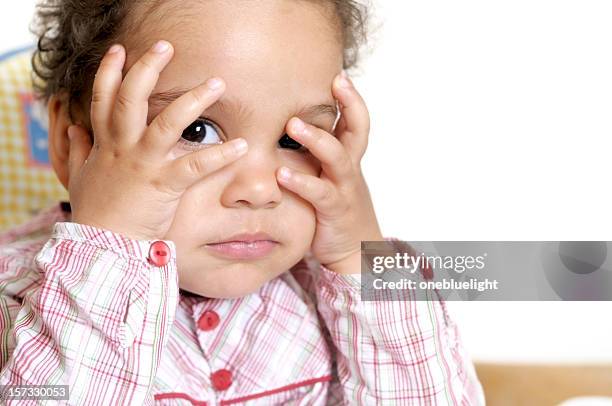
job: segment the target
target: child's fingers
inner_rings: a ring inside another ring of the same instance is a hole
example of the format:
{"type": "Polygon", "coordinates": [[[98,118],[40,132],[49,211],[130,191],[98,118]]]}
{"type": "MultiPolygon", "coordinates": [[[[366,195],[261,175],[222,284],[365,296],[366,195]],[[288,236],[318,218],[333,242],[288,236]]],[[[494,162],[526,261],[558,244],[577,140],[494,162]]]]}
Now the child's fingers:
{"type": "Polygon", "coordinates": [[[317,177],[293,170],[283,166],[277,172],[277,177],[280,183],[285,187],[303,198],[312,204],[319,213],[330,213],[332,209],[336,206],[337,196],[337,191],[331,184],[317,177]]]}
{"type": "Polygon", "coordinates": [[[132,145],[139,141],[147,124],[148,106],[148,100],[157,83],[160,73],[170,60],[174,50],[168,41],[159,41],[140,58],[130,69],[122,83],[116,98],[116,104],[113,116],[113,122],[118,132],[117,136],[119,141],[132,145]]]}
{"type": "Polygon", "coordinates": [[[364,155],[367,147],[370,128],[370,119],[369,112],[364,100],[354,86],[349,78],[340,74],[334,79],[333,86],[333,93],[343,107],[341,108],[341,112],[344,122],[337,131],[338,137],[342,143],[346,146],[352,156],[359,159],[364,155]]]}
{"type": "Polygon", "coordinates": [[[94,132],[101,140],[97,142],[103,143],[106,136],[105,132],[107,128],[110,128],[111,119],[116,95],[121,85],[122,79],[122,69],[125,62],[125,55],[123,47],[117,43],[115,46],[110,48],[106,55],[103,57],[94,79],[90,112],[91,121],[94,132]]]}
{"type": "Polygon", "coordinates": [[[295,116],[288,123],[289,135],[308,149],[322,164],[322,168],[329,177],[338,183],[348,181],[353,173],[353,162],[344,145],[336,138],[327,132],[321,129],[304,122],[295,116]]]}
{"type": "Polygon", "coordinates": [[[225,85],[222,80],[215,78],[211,78],[201,85],[184,94],[169,105],[158,115],[154,119],[149,126],[145,135],[142,140],[148,150],[163,150],[164,156],[175,146],[183,131],[194,121],[201,115],[203,111],[216,101],[224,91],[225,85]]]}
{"type": "Polygon", "coordinates": [[[182,192],[196,182],[206,176],[236,160],[245,154],[248,149],[248,145],[243,138],[238,138],[230,142],[205,148],[188,154],[176,159],[172,162],[168,173],[169,179],[169,185],[178,192],[182,192]]]}
{"type": "Polygon", "coordinates": [[[69,146],[68,169],[70,179],[78,174],[88,157],[92,147],[90,141],[89,135],[85,129],[77,125],[72,125],[68,128],[69,146]]]}

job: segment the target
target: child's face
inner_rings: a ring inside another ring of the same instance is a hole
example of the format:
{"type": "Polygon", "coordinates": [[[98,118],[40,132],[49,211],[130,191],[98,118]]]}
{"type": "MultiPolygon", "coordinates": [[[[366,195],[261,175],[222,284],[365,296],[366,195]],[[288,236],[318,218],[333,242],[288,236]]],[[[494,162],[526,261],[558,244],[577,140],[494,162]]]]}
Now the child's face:
{"type": "MultiPolygon", "coordinates": [[[[210,0],[187,2],[166,2],[154,13],[164,18],[151,17],[141,25],[143,44],[125,44],[128,54],[124,73],[156,39],[165,39],[172,43],[175,50],[173,59],[162,73],[153,93],[190,89],[215,75],[226,81],[226,90],[219,102],[202,114],[215,125],[207,125],[205,143],[244,137],[250,146],[244,157],[197,183],[187,190],[178,207],[174,222],[165,238],[176,242],[180,284],[182,288],[207,297],[237,297],[254,291],[298,262],[309,249],[315,232],[314,208],[303,199],[283,188],[277,182],[275,172],[282,165],[310,174],[320,174],[320,163],[310,154],[278,145],[289,119],[304,108],[323,104],[336,106],[331,90],[333,78],[342,70],[342,48],[331,20],[321,7],[313,2],[272,0],[243,3],[239,1],[210,0]],[[246,260],[225,257],[213,251],[207,245],[241,233],[259,232],[269,233],[278,243],[269,254],[259,258],[246,260]],[[143,50],[134,51],[134,45],[143,50]]],[[[328,111],[300,117],[306,121],[331,132],[336,116],[328,111]]],[[[149,123],[167,104],[150,100],[149,123]]],[[[176,155],[181,156],[192,151],[177,143],[176,155]]]]}

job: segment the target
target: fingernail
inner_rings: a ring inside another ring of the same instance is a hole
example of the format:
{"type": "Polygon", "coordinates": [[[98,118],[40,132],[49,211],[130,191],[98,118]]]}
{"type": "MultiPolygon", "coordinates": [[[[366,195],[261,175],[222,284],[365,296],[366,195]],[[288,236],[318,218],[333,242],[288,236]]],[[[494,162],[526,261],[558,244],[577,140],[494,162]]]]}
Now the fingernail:
{"type": "Polygon", "coordinates": [[[344,88],[350,88],[351,86],[350,80],[345,70],[342,70],[338,81],[340,86],[344,88]]]}
{"type": "Polygon", "coordinates": [[[169,44],[167,41],[161,40],[157,42],[156,42],[152,48],[152,51],[156,53],[162,53],[166,52],[169,48],[169,44]]]}
{"type": "Polygon", "coordinates": [[[302,120],[297,117],[295,118],[294,119],[292,124],[293,130],[293,131],[299,134],[303,134],[305,131],[305,124],[302,120]]]}
{"type": "Polygon", "coordinates": [[[286,167],[281,167],[280,171],[279,172],[279,177],[284,180],[289,180],[291,176],[291,171],[286,167]]]}
{"type": "Polygon", "coordinates": [[[238,154],[244,154],[248,149],[248,145],[245,139],[241,138],[234,140],[234,146],[238,154]]]}
{"type": "Polygon", "coordinates": [[[67,130],[69,140],[72,141],[74,137],[74,130],[73,126],[69,126],[67,130]]]}
{"type": "Polygon", "coordinates": [[[207,79],[206,85],[209,89],[214,90],[221,88],[222,84],[223,84],[221,80],[217,78],[212,78],[208,80],[207,79]]]}
{"type": "Polygon", "coordinates": [[[107,55],[115,54],[119,52],[121,48],[121,46],[117,44],[113,44],[115,45],[111,46],[107,52],[107,55]]]}

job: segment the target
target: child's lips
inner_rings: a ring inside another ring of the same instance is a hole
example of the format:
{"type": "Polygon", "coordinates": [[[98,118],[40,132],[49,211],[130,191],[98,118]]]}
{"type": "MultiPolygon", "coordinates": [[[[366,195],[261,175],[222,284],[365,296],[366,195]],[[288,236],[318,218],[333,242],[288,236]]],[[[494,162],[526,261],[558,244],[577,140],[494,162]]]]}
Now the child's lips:
{"type": "Polygon", "coordinates": [[[269,254],[279,243],[271,240],[258,240],[254,241],[229,241],[204,245],[209,248],[212,252],[231,259],[255,259],[263,257],[269,254]]]}
{"type": "Polygon", "coordinates": [[[256,232],[245,232],[233,235],[224,239],[219,240],[214,242],[216,243],[239,242],[251,242],[263,240],[267,240],[271,241],[276,242],[275,238],[266,233],[262,231],[256,232]]]}

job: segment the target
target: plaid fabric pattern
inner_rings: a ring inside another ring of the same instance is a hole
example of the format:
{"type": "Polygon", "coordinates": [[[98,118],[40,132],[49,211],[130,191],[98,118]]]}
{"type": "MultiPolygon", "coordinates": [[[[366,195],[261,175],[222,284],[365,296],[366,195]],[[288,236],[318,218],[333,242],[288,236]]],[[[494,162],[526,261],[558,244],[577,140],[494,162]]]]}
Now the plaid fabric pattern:
{"type": "MultiPolygon", "coordinates": [[[[259,405],[484,405],[483,392],[457,330],[442,301],[360,302],[360,275],[337,275],[308,256],[289,271],[271,281],[250,296],[234,299],[216,299],[182,295],[178,287],[175,243],[166,240],[171,252],[171,262],[158,268],[146,261],[151,241],[131,240],[111,231],[70,222],[69,214],[55,204],[20,226],[0,234],[0,384],[69,384],[70,404],[259,405]],[[213,330],[199,328],[200,317],[209,310],[219,314],[220,323],[213,330]],[[220,370],[231,371],[230,387],[218,390],[213,377],[220,370]]],[[[33,401],[22,401],[18,404],[37,404],[33,401]]]]}
{"type": "Polygon", "coordinates": [[[34,48],[26,47],[0,56],[0,231],[22,223],[31,218],[33,214],[59,200],[67,200],[67,192],[57,178],[49,162],[48,153],[47,128],[48,122],[46,107],[40,102],[33,99],[30,60],[34,48]]]}

